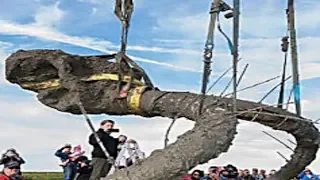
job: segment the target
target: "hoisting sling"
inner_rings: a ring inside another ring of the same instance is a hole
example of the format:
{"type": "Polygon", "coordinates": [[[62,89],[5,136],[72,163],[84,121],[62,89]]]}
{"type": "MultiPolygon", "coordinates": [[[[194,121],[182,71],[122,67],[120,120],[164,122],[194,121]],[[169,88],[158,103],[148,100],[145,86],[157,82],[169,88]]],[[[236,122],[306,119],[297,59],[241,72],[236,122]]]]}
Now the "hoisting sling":
{"type": "Polygon", "coordinates": [[[143,75],[144,80],[147,86],[152,87],[153,87],[153,85],[150,79],[146,74],[142,68],[138,66],[135,62],[125,55],[126,51],[127,43],[127,38],[130,25],[131,16],[134,8],[134,5],[132,0],[116,0],[115,9],[115,13],[118,18],[121,22],[122,29],[121,38],[121,45],[120,52],[115,55],[115,58],[117,63],[120,70],[119,74],[118,72],[119,79],[116,90],[119,94],[119,98],[126,98],[133,82],[133,78],[129,79],[131,80],[121,87],[124,76],[123,77],[123,72],[122,65],[129,67],[129,76],[132,77],[134,76],[134,72],[133,68],[141,72],[143,75]]]}

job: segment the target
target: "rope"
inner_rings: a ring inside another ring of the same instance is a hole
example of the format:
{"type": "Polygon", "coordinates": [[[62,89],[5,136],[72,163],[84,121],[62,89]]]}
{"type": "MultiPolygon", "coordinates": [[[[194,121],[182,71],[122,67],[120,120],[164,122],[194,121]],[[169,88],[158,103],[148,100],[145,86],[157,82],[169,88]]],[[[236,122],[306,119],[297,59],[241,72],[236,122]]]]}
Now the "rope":
{"type": "Polygon", "coordinates": [[[237,87],[238,87],[240,83],[243,78],[243,77],[246,72],[249,65],[250,64],[246,64],[246,65],[244,69],[240,75],[240,76],[237,83],[237,87]]]}
{"type": "MultiPolygon", "coordinates": [[[[278,84],[271,89],[259,102],[260,103],[266,98],[277,88],[281,85],[283,85],[285,81],[289,80],[292,76],[290,76],[286,78],[281,81],[282,82],[278,84]]],[[[284,102],[282,100],[280,104],[278,101],[278,106],[277,107],[281,106],[280,107],[284,106],[283,105],[282,103],[284,102]]]]}
{"type": "MultiPolygon", "coordinates": [[[[287,98],[287,102],[290,102],[293,92],[293,88],[291,88],[288,99],[287,98]]],[[[288,110],[289,106],[289,104],[287,104],[285,110],[288,110]]]]}
{"type": "MultiPolygon", "coordinates": [[[[236,91],[239,92],[249,89],[256,87],[263,84],[267,83],[276,79],[280,77],[281,76],[277,76],[272,78],[271,78],[264,81],[260,82],[257,83],[241,89],[239,90],[236,91]]],[[[228,94],[224,95],[227,96],[234,94],[232,93],[230,93],[228,94]]]]}
{"type": "Polygon", "coordinates": [[[275,137],[269,133],[265,131],[262,131],[262,132],[272,138],[277,141],[281,144],[285,146],[285,147],[293,152],[294,152],[294,149],[289,146],[279,139],[275,137]]]}

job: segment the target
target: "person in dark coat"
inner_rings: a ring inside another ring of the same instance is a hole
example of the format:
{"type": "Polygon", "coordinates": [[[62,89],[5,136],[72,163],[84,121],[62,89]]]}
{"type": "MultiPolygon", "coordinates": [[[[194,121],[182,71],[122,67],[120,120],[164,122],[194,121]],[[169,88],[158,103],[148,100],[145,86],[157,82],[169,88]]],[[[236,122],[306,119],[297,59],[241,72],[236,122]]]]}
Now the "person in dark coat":
{"type": "Polygon", "coordinates": [[[243,179],[246,180],[257,180],[249,173],[251,172],[247,169],[246,168],[243,172],[243,179]]]}
{"type": "Polygon", "coordinates": [[[77,164],[77,174],[75,178],[75,180],[89,180],[93,169],[91,162],[86,156],[82,156],[78,157],[75,161],[77,164]]]}
{"type": "Polygon", "coordinates": [[[21,165],[26,163],[25,161],[16,150],[17,149],[11,148],[7,150],[6,151],[2,156],[0,160],[0,165],[2,165],[3,163],[3,165],[8,163],[9,162],[15,161],[15,162],[19,163],[19,170],[18,175],[22,175],[21,169],[21,165]]]}
{"type": "MultiPolygon", "coordinates": [[[[76,171],[76,166],[75,162],[71,161],[66,164],[67,165],[62,166],[63,168],[64,176],[64,180],[72,180],[74,178],[76,171]]],[[[61,160],[61,162],[65,162],[69,160],[69,155],[71,154],[71,150],[72,146],[70,144],[66,144],[66,145],[59,149],[55,152],[55,156],[59,157],[61,160]]]]}
{"type": "Polygon", "coordinates": [[[21,164],[25,164],[25,160],[21,157],[20,156],[14,148],[11,148],[7,150],[6,151],[2,156],[0,160],[0,165],[5,164],[11,161],[15,161],[19,163],[19,167],[21,164]]]}
{"type": "Polygon", "coordinates": [[[105,120],[100,123],[100,129],[96,132],[103,145],[104,146],[111,157],[107,158],[105,154],[96,139],[94,135],[95,134],[91,134],[89,138],[89,142],[93,147],[92,156],[92,160],[93,170],[91,175],[90,180],[100,180],[100,178],[106,177],[111,169],[112,165],[110,162],[115,160],[117,156],[118,152],[118,147],[119,141],[118,139],[111,136],[110,137],[111,130],[114,126],[114,121],[110,120],[105,120]]]}

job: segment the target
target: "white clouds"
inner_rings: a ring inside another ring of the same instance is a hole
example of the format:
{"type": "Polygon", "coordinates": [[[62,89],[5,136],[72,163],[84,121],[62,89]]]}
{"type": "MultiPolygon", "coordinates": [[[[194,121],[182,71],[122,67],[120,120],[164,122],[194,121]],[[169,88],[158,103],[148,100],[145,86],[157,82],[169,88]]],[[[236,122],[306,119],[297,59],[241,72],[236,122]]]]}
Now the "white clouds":
{"type": "Polygon", "coordinates": [[[309,79],[316,78],[320,77],[320,70],[319,72],[320,67],[320,63],[306,63],[308,64],[303,64],[301,68],[301,79],[309,79]]]}
{"type": "Polygon", "coordinates": [[[163,30],[171,32],[181,32],[182,38],[194,39],[198,40],[199,39],[205,39],[208,27],[209,17],[207,13],[200,13],[200,14],[185,16],[171,16],[163,18],[159,18],[158,20],[158,24],[157,28],[163,31],[163,30]]]}
{"type": "Polygon", "coordinates": [[[13,44],[6,42],[4,42],[0,41],[0,87],[3,84],[7,83],[7,82],[5,78],[5,61],[4,61],[7,57],[9,55],[8,52],[9,49],[12,48],[13,44]]]}
{"type": "MultiPolygon", "coordinates": [[[[286,7],[286,3],[279,3],[279,1],[269,1],[265,3],[253,5],[252,3],[246,3],[242,10],[241,23],[242,35],[246,37],[252,37],[249,39],[242,39],[240,42],[240,55],[242,59],[242,63],[249,63],[250,66],[245,79],[242,84],[251,84],[259,80],[269,78],[281,74],[283,58],[283,55],[280,50],[280,38],[285,34],[286,28],[286,18],[284,9],[280,6],[286,7]],[[262,37],[270,37],[267,39],[262,39],[262,37]]],[[[161,31],[176,33],[182,38],[187,38],[183,41],[204,41],[208,26],[209,16],[207,13],[196,13],[198,14],[182,13],[178,14],[174,11],[168,16],[163,17],[159,16],[156,31],[163,32],[161,31]]],[[[301,79],[305,80],[313,78],[320,77],[320,74],[318,70],[320,62],[318,55],[317,45],[320,41],[320,37],[302,37],[298,38],[299,57],[301,68],[301,79]]],[[[307,31],[309,28],[317,26],[318,16],[314,15],[318,13],[318,7],[309,6],[307,2],[305,5],[297,7],[297,26],[301,30],[307,31]]],[[[231,57],[225,54],[227,47],[225,41],[217,31],[215,41],[216,45],[213,60],[214,72],[218,72],[231,66],[231,57]]],[[[180,65],[186,67],[195,67],[199,68],[199,63],[201,52],[198,56],[178,55],[177,58],[180,65]]],[[[231,36],[231,20],[221,19],[225,31],[231,36]]],[[[291,74],[291,67],[289,62],[287,74],[291,74]]],[[[184,43],[179,43],[179,45],[184,46],[184,43]]],[[[203,46],[197,44],[197,47],[203,46]]],[[[168,43],[168,40],[163,41],[168,43]]]]}
{"type": "Polygon", "coordinates": [[[0,32],[1,34],[12,35],[23,35],[28,36],[35,37],[48,40],[61,42],[64,43],[68,43],[80,46],[90,48],[92,44],[92,48],[95,49],[109,53],[111,52],[101,48],[103,45],[110,44],[107,42],[99,42],[93,41],[95,40],[91,38],[68,36],[59,32],[54,30],[54,29],[43,26],[32,25],[21,25],[6,21],[0,21],[0,25],[1,29],[0,32]]]}
{"type": "Polygon", "coordinates": [[[66,13],[59,8],[60,3],[58,0],[56,3],[50,6],[43,6],[38,9],[34,17],[35,23],[35,25],[39,26],[52,27],[53,27],[59,24],[65,14],[66,13]]]}
{"type": "Polygon", "coordinates": [[[92,8],[92,10],[91,15],[95,15],[97,12],[97,8],[92,8]]]}
{"type": "MultiPolygon", "coordinates": [[[[49,27],[30,24],[24,25],[6,21],[0,20],[0,34],[11,35],[21,35],[34,37],[47,40],[60,42],[95,50],[109,54],[117,52],[115,50],[113,51],[107,49],[104,47],[109,47],[115,49],[115,45],[108,41],[101,41],[93,38],[87,37],[69,36],[49,27]]],[[[177,70],[189,71],[194,72],[200,71],[197,69],[186,67],[177,66],[177,65],[149,59],[133,56],[129,56],[134,60],[147,63],[155,64],[171,68],[177,70]]],[[[150,48],[138,46],[128,47],[128,49],[140,51],[163,52],[168,52],[173,53],[181,52],[182,50],[176,49],[178,50],[169,50],[162,48],[152,47],[150,48]]],[[[188,50],[183,50],[184,51],[188,50]]]]}

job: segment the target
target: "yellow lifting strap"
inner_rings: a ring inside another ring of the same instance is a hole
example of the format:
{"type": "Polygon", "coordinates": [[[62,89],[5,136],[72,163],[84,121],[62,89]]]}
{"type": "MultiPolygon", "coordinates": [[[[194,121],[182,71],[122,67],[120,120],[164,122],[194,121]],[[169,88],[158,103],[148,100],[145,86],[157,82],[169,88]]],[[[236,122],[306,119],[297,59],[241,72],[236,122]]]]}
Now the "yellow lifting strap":
{"type": "MultiPolygon", "coordinates": [[[[42,90],[50,88],[55,88],[61,86],[60,79],[52,79],[54,80],[42,81],[44,82],[30,83],[25,83],[21,84],[21,87],[24,88],[35,90],[42,90]]],[[[118,75],[117,74],[101,73],[102,74],[98,74],[92,75],[86,78],[82,78],[81,81],[87,81],[85,82],[94,81],[107,80],[118,81],[119,79],[118,75]]],[[[139,86],[143,86],[144,84],[144,83],[137,79],[133,79],[133,84],[139,86]]],[[[126,82],[130,82],[131,78],[130,76],[124,76],[123,80],[121,81],[126,82]]]]}
{"type": "Polygon", "coordinates": [[[21,84],[21,87],[24,88],[36,90],[40,90],[44,89],[53,88],[60,86],[60,80],[58,79],[52,79],[54,80],[50,80],[37,83],[25,83],[21,84]]]}
{"type": "Polygon", "coordinates": [[[146,88],[149,88],[146,86],[137,86],[139,87],[132,88],[129,92],[128,96],[127,97],[127,101],[129,109],[133,111],[134,112],[140,112],[141,97],[144,92],[145,92],[146,88]]]}

